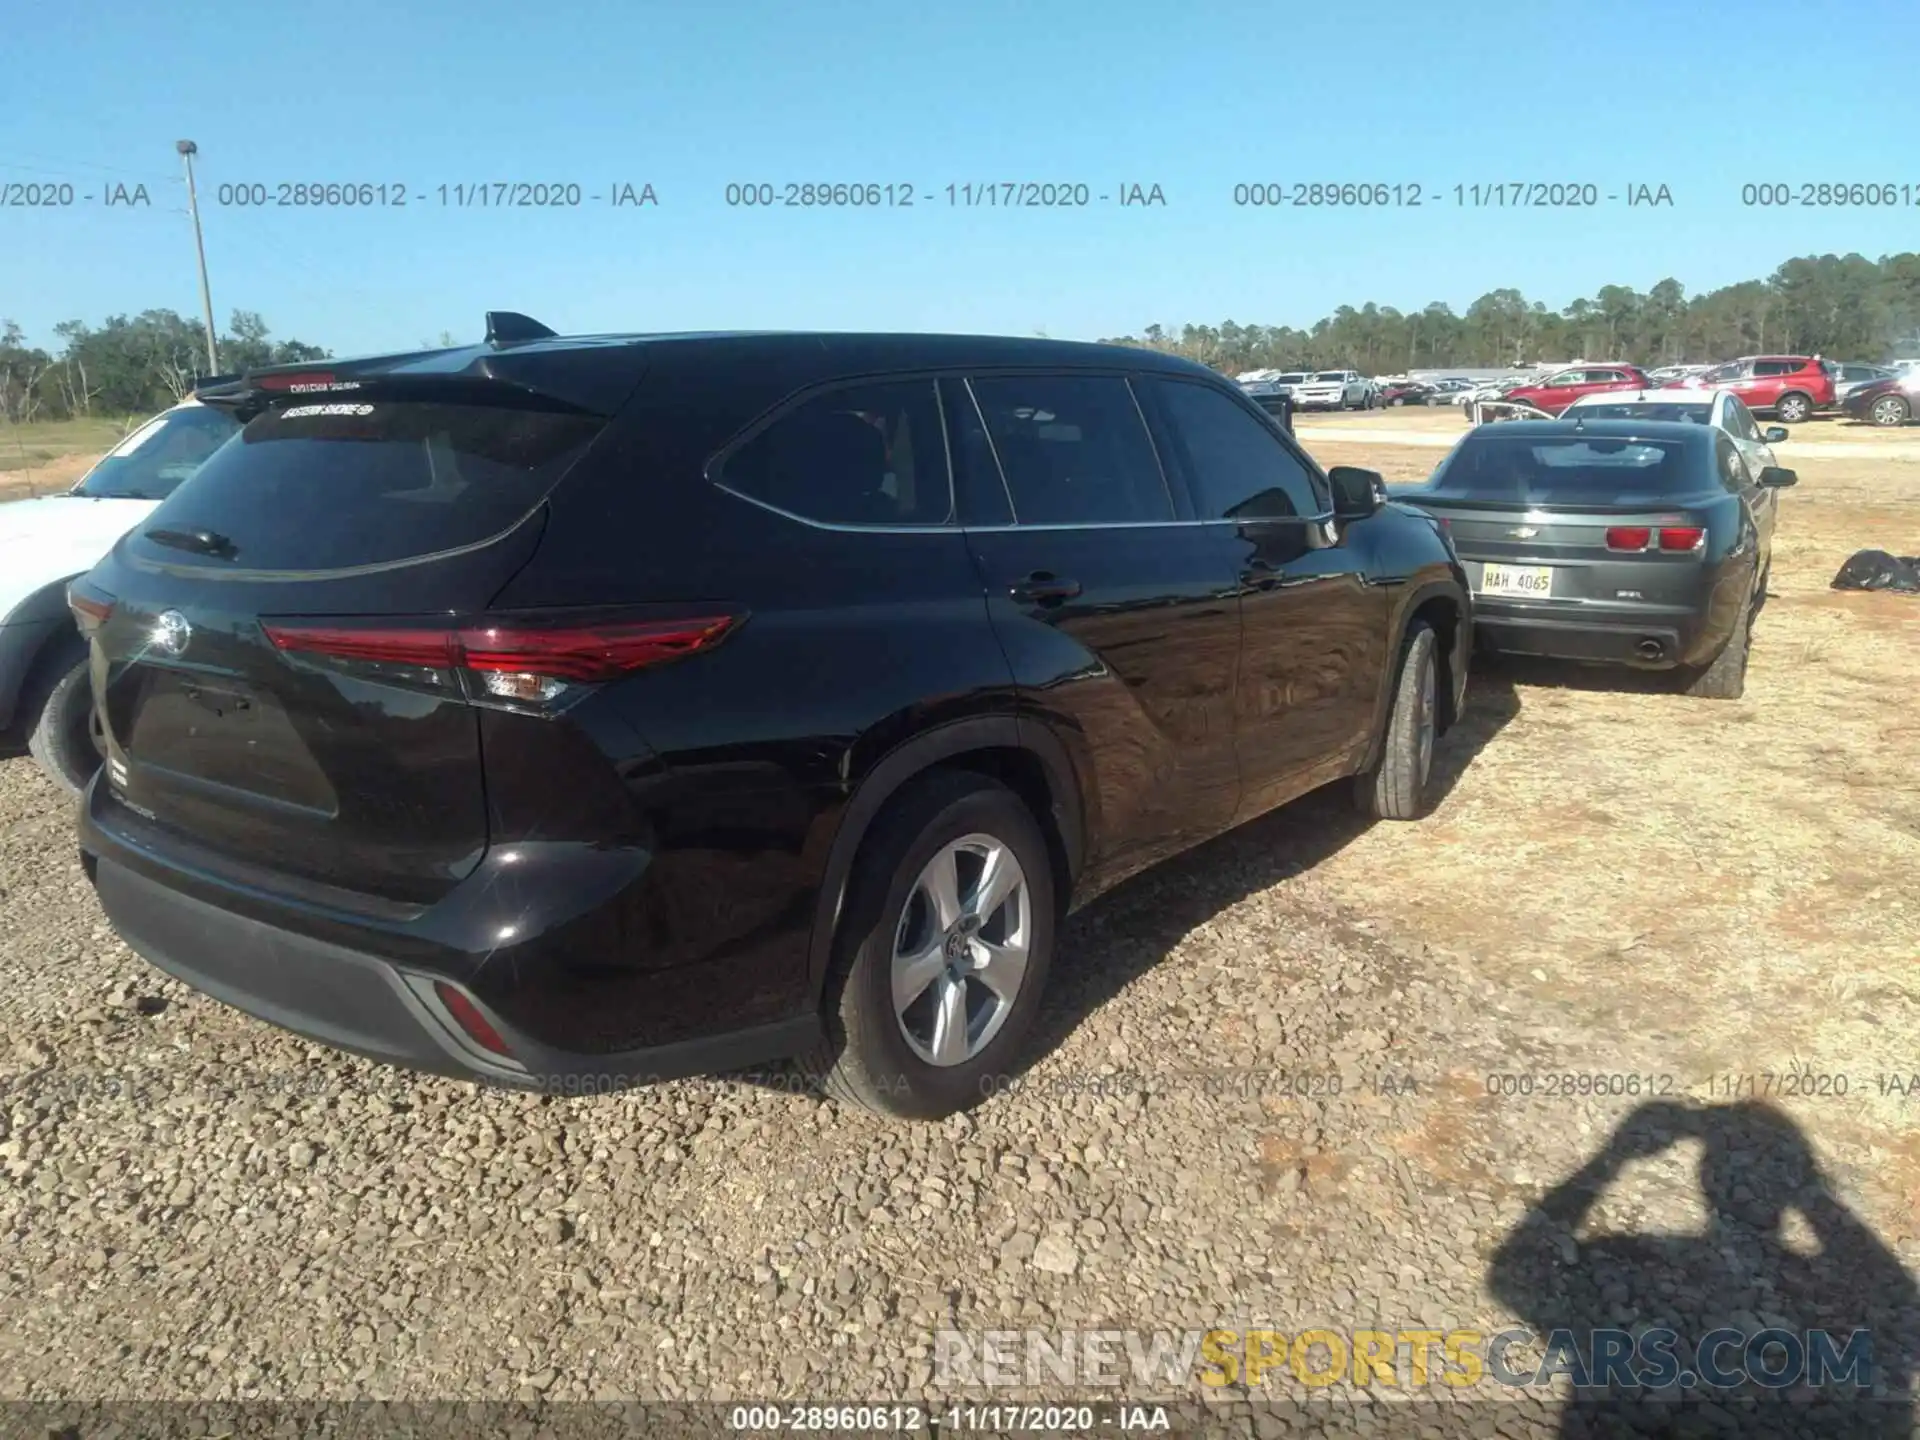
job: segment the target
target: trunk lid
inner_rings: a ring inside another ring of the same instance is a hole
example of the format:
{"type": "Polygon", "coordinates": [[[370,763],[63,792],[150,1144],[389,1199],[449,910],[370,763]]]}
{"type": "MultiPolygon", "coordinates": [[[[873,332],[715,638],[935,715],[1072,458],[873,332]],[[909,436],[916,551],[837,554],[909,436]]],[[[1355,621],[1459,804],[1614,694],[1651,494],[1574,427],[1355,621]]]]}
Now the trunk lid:
{"type": "Polygon", "coordinates": [[[110,599],[111,610],[92,619],[93,683],[108,749],[105,779],[112,799],[210,868],[300,882],[403,905],[427,905],[477,866],[489,842],[478,715],[456,673],[430,664],[357,663],[283,650],[267,633],[273,621],[412,620],[427,627],[480,612],[532,555],[543,527],[545,496],[604,429],[605,419],[521,392],[393,389],[362,380],[353,393],[268,406],[76,587],[76,595],[110,599]]]}

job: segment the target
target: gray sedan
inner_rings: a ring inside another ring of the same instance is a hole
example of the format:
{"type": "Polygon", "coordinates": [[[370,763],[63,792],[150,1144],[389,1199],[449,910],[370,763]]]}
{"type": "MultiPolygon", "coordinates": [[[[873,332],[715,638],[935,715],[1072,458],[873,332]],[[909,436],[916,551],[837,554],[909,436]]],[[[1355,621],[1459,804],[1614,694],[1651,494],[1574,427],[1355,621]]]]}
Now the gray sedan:
{"type": "Polygon", "coordinates": [[[1728,699],[1742,695],[1752,617],[1765,593],[1779,489],[1797,482],[1794,472],[1773,466],[1754,473],[1729,435],[1718,427],[1668,421],[1551,419],[1485,426],[1469,432],[1421,486],[1395,491],[1395,497],[1429,511],[1450,534],[1474,590],[1476,638],[1488,649],[1671,671],[1690,694],[1728,699]]]}

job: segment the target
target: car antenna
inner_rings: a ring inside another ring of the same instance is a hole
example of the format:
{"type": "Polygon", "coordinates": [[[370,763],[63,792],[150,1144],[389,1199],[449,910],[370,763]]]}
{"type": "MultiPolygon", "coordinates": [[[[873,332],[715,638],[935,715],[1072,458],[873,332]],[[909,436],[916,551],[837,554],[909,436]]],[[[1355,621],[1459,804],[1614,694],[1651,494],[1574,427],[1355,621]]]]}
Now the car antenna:
{"type": "Polygon", "coordinates": [[[507,311],[491,311],[486,313],[485,343],[497,345],[557,337],[557,332],[524,314],[507,311]]]}

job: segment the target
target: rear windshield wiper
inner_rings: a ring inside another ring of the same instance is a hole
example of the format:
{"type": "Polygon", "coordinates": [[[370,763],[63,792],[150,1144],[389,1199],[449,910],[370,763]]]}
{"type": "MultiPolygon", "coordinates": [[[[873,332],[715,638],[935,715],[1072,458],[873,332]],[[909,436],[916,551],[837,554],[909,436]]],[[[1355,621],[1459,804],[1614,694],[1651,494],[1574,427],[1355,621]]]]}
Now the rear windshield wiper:
{"type": "Polygon", "coordinates": [[[167,529],[155,529],[143,532],[146,538],[162,545],[220,558],[231,558],[238,552],[230,537],[206,529],[188,531],[167,529]]]}

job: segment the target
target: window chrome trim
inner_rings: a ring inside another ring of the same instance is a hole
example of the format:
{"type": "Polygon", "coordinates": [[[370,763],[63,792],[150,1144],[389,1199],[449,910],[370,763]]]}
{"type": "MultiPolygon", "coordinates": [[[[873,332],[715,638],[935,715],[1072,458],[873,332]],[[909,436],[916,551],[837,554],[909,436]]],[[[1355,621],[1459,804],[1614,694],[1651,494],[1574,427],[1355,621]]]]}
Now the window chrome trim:
{"type": "Polygon", "coordinates": [[[710,481],[714,488],[780,517],[816,529],[835,533],[915,535],[1120,530],[1219,527],[1241,528],[1258,525],[1330,525],[1338,518],[1332,510],[1317,515],[1249,518],[1175,519],[1160,521],[1047,523],[1012,523],[988,525],[968,525],[951,522],[916,526],[864,524],[824,521],[801,515],[734,489],[721,481],[710,481]]]}

